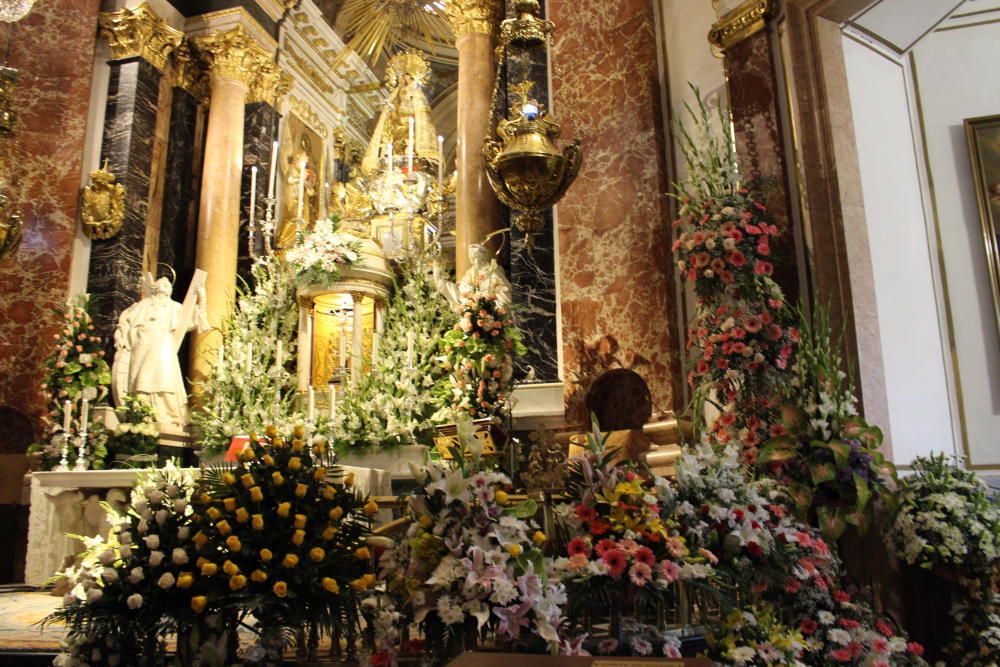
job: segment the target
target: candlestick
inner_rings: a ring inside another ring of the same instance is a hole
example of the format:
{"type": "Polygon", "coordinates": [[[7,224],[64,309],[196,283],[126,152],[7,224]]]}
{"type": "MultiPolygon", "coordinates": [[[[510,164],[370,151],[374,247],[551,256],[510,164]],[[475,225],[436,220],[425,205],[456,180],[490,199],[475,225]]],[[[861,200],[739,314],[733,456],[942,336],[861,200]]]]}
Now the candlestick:
{"type": "Polygon", "coordinates": [[[438,137],[438,179],[439,189],[443,198],[444,188],[443,182],[444,174],[444,137],[440,135],[438,137]]]}
{"type": "Polygon", "coordinates": [[[336,418],[336,386],[331,382],[328,386],[329,396],[329,417],[332,422],[336,418]]]}
{"type": "Polygon", "coordinates": [[[306,173],[307,162],[305,158],[299,162],[300,174],[298,194],[298,202],[296,219],[301,221],[303,214],[305,189],[306,173]]]}
{"type": "Polygon", "coordinates": [[[315,390],[311,385],[308,390],[308,408],[307,417],[309,422],[312,423],[315,421],[315,390]]]}
{"type": "Polygon", "coordinates": [[[407,333],[407,355],[406,359],[408,368],[412,369],[414,367],[415,345],[415,334],[412,330],[407,333]]]}
{"type": "Polygon", "coordinates": [[[88,469],[87,452],[87,437],[86,430],[82,430],[77,437],[77,453],[76,462],[74,468],[75,471],[85,471],[88,469]]]}
{"type": "Polygon", "coordinates": [[[408,139],[407,156],[407,161],[408,173],[412,173],[413,169],[414,153],[415,123],[415,119],[411,116],[409,119],[408,139]]]}
{"type": "Polygon", "coordinates": [[[64,404],[63,431],[68,435],[70,431],[72,418],[72,402],[69,400],[65,400],[64,404]]]}
{"type": "Polygon", "coordinates": [[[277,162],[279,143],[277,140],[273,142],[272,149],[269,174],[268,198],[273,199],[275,195],[275,190],[277,171],[277,162]]]}

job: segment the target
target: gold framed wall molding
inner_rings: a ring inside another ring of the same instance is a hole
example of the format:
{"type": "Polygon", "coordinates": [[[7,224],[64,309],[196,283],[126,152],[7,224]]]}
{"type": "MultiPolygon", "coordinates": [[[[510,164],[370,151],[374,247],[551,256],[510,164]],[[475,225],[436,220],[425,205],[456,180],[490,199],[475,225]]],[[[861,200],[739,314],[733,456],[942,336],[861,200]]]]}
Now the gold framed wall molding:
{"type": "Polygon", "coordinates": [[[713,26],[709,33],[708,38],[711,45],[719,51],[723,51],[737,43],[758,32],[764,28],[773,11],[773,0],[750,0],[723,15],[713,26]]]}
{"type": "Polygon", "coordinates": [[[1000,335],[1000,114],[988,116],[964,119],[964,124],[973,174],[992,296],[995,322],[1000,335]]]}

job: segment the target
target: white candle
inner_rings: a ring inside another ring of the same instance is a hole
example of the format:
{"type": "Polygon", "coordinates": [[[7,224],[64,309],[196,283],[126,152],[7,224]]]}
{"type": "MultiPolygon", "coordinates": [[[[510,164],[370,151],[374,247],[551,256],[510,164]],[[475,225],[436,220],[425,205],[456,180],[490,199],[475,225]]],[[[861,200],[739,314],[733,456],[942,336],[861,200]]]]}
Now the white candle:
{"type": "Polygon", "coordinates": [[[89,400],[83,397],[81,407],[81,415],[80,419],[81,423],[81,431],[86,434],[88,430],[89,408],[89,400]]]}
{"type": "Polygon", "coordinates": [[[332,142],[331,157],[331,162],[330,167],[333,174],[333,181],[335,185],[339,180],[339,176],[336,163],[337,159],[336,146],[336,139],[335,136],[332,142]]]}
{"type": "Polygon", "coordinates": [[[63,405],[64,409],[63,428],[64,432],[68,435],[70,431],[72,418],[72,403],[70,400],[66,400],[63,405]]]}
{"type": "Polygon", "coordinates": [[[307,417],[309,422],[314,422],[315,418],[315,390],[311,385],[308,390],[308,413],[307,417]]]}
{"type": "Polygon", "coordinates": [[[407,353],[406,359],[408,368],[412,368],[414,364],[415,348],[415,334],[412,330],[407,333],[407,353]]]}
{"type": "Polygon", "coordinates": [[[407,159],[408,173],[412,173],[413,167],[414,156],[415,124],[415,119],[411,116],[409,119],[408,142],[407,153],[407,159]]]}
{"type": "Polygon", "coordinates": [[[329,396],[329,417],[332,422],[336,418],[336,389],[334,384],[330,383],[328,386],[329,396]]]}
{"type": "Polygon", "coordinates": [[[303,215],[303,211],[305,190],[306,173],[307,161],[304,159],[299,162],[300,174],[298,194],[298,203],[296,219],[301,220],[303,215]]]}
{"type": "Polygon", "coordinates": [[[255,164],[251,169],[250,201],[249,222],[250,227],[252,230],[255,222],[256,192],[256,188],[258,168],[255,164]]]}
{"type": "Polygon", "coordinates": [[[275,195],[275,190],[277,171],[277,161],[279,144],[278,141],[274,141],[272,145],[272,151],[269,172],[269,177],[268,198],[273,199],[275,195]]]}
{"type": "Polygon", "coordinates": [[[279,340],[278,339],[276,349],[276,365],[279,371],[283,368],[283,341],[279,340]]]}
{"type": "Polygon", "coordinates": [[[444,137],[440,135],[438,137],[438,157],[439,161],[438,170],[438,181],[439,187],[443,197],[443,191],[444,187],[443,183],[444,173],[444,137]]]}
{"type": "Polygon", "coordinates": [[[339,337],[339,365],[341,369],[346,368],[347,331],[346,328],[346,318],[342,316],[340,320],[339,337]]]}
{"type": "Polygon", "coordinates": [[[381,335],[379,331],[375,331],[373,335],[372,345],[371,360],[371,364],[373,367],[377,364],[379,356],[380,341],[381,335]]]}

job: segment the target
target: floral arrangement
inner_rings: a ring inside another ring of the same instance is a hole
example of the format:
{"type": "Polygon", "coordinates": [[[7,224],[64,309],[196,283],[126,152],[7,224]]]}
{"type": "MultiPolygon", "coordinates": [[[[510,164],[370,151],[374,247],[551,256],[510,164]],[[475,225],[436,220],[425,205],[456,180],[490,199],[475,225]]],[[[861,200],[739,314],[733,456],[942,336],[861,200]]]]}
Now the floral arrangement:
{"type": "MultiPolygon", "coordinates": [[[[456,449],[456,463],[453,469],[442,463],[432,463],[426,468],[414,471],[418,487],[409,500],[408,518],[411,522],[403,540],[383,554],[380,561],[382,577],[406,623],[418,623],[424,634],[424,651],[436,665],[445,662],[452,654],[474,645],[480,638],[491,637],[501,644],[523,651],[553,651],[559,647],[558,628],[566,598],[563,586],[549,578],[542,547],[548,539],[531,520],[537,511],[533,500],[514,505],[507,493],[511,482],[503,473],[481,470],[475,462],[464,462],[456,449]]],[[[393,658],[398,646],[373,655],[373,665],[393,658]]]]}
{"type": "Polygon", "coordinates": [[[733,609],[726,615],[717,631],[708,635],[707,640],[710,650],[710,656],[716,664],[726,664],[744,667],[766,667],[772,665],[806,666],[800,659],[806,645],[801,631],[789,627],[778,618],[776,612],[769,605],[758,605],[745,610],[733,609]]]}
{"type": "MultiPolygon", "coordinates": [[[[40,457],[43,469],[49,470],[59,464],[61,457],[63,429],[65,404],[69,401],[72,412],[71,428],[73,433],[81,432],[80,419],[83,399],[87,400],[91,409],[106,400],[111,379],[110,369],[106,360],[103,342],[96,334],[90,310],[89,294],[80,294],[67,303],[62,315],[63,320],[60,331],[53,334],[54,348],[46,363],[46,374],[41,386],[48,408],[44,421],[47,431],[46,441],[32,445],[28,453],[40,457]]],[[[94,469],[102,468],[107,454],[106,446],[107,432],[97,425],[89,425],[88,430],[88,467],[94,469]]],[[[68,450],[69,465],[75,463],[78,449],[72,445],[68,450]]]]}
{"type": "Polygon", "coordinates": [[[438,342],[452,326],[453,316],[444,297],[433,284],[433,272],[440,251],[430,243],[423,247],[411,246],[399,258],[400,277],[386,305],[385,330],[381,337],[377,358],[373,361],[370,373],[362,375],[357,384],[349,384],[341,388],[337,403],[340,418],[329,423],[331,437],[340,451],[432,443],[434,427],[440,420],[436,416],[445,404],[437,388],[447,377],[438,352],[438,342]]]}
{"type": "Polygon", "coordinates": [[[301,285],[316,284],[330,285],[338,280],[341,270],[359,260],[360,243],[354,238],[339,231],[339,218],[334,216],[329,218],[316,220],[311,231],[303,236],[285,255],[285,259],[295,270],[297,283],[301,285]]]}
{"type": "Polygon", "coordinates": [[[159,430],[157,426],[155,409],[145,398],[134,396],[125,396],[123,405],[115,409],[119,421],[109,437],[108,450],[112,456],[127,464],[137,463],[141,465],[156,465],[159,430]]]}
{"type": "Polygon", "coordinates": [[[595,638],[584,645],[600,653],[618,653],[648,655],[651,651],[672,644],[655,624],[668,607],[674,606],[675,581],[706,580],[710,573],[705,555],[690,552],[673,519],[663,508],[670,507],[672,494],[668,482],[631,462],[614,463],[615,452],[600,454],[603,443],[592,437],[590,449],[570,462],[566,496],[569,501],[555,507],[555,513],[559,518],[561,543],[551,569],[567,588],[568,634],[581,626],[589,635],[593,635],[594,610],[606,610],[610,615],[609,637],[599,641],[595,638]]]}
{"type": "Polygon", "coordinates": [[[505,414],[509,408],[508,401],[513,390],[513,356],[526,354],[526,349],[508,307],[498,302],[496,296],[478,287],[472,294],[462,294],[460,303],[455,309],[459,319],[441,341],[445,360],[445,368],[452,374],[452,382],[446,385],[447,398],[451,411],[463,419],[495,418],[505,414]]]}
{"type": "MultiPolygon", "coordinates": [[[[771,480],[750,481],[734,445],[718,452],[706,444],[687,452],[679,462],[676,497],[682,532],[691,548],[700,548],[712,553],[715,573],[720,580],[728,581],[735,597],[751,607],[740,610],[754,616],[753,605],[765,605],[765,619],[757,624],[777,628],[777,636],[789,637],[789,628],[801,634],[803,647],[798,659],[806,665],[922,665],[923,648],[900,634],[889,619],[877,617],[863,599],[853,597],[841,588],[842,566],[825,542],[812,528],[794,519],[784,503],[784,493],[771,480]],[[766,616],[772,608],[778,619],[766,616]]],[[[712,642],[733,664],[763,664],[757,650],[766,638],[755,630],[747,637],[745,623],[738,622],[727,631],[724,623],[712,642]],[[749,662],[741,663],[735,657],[745,657],[749,662]]]]}
{"type": "Polygon", "coordinates": [[[951,613],[954,622],[953,639],[947,651],[952,659],[963,665],[996,665],[1000,648],[1000,502],[973,473],[941,455],[915,459],[913,475],[902,479],[894,511],[885,534],[886,545],[904,562],[926,569],[957,568],[959,573],[954,589],[951,613]]]}
{"type": "Polygon", "coordinates": [[[191,607],[199,614],[206,609],[231,610],[252,609],[263,652],[270,660],[281,655],[285,632],[310,627],[310,639],[337,631],[356,636],[358,619],[357,596],[375,586],[375,575],[371,573],[372,555],[365,541],[378,506],[353,490],[353,477],[339,474],[330,457],[326,439],[318,437],[309,440],[302,424],[287,439],[270,427],[264,437],[252,437],[234,466],[209,469],[205,475],[205,491],[196,498],[200,525],[192,540],[198,547],[197,567],[210,592],[191,607]]]}
{"type": "Polygon", "coordinates": [[[298,309],[294,267],[274,254],[258,260],[252,267],[253,283],[238,286],[236,305],[223,332],[218,360],[203,383],[199,408],[193,411],[192,420],[198,428],[198,446],[206,453],[225,451],[233,436],[263,431],[266,426],[273,424],[285,432],[304,416],[296,407],[296,380],[288,365],[295,362],[297,348],[298,309]]]}
{"type": "Polygon", "coordinates": [[[851,524],[863,534],[870,523],[875,497],[889,498],[896,481],[895,467],[878,451],[882,441],[881,430],[868,424],[855,413],[856,398],[842,366],[838,341],[832,334],[825,311],[817,307],[811,322],[804,313],[800,313],[801,331],[793,377],[786,391],[787,401],[782,407],[789,433],[770,440],[762,449],[759,463],[764,472],[783,482],[798,511],[804,516],[813,515],[827,540],[837,540],[851,524]]]}

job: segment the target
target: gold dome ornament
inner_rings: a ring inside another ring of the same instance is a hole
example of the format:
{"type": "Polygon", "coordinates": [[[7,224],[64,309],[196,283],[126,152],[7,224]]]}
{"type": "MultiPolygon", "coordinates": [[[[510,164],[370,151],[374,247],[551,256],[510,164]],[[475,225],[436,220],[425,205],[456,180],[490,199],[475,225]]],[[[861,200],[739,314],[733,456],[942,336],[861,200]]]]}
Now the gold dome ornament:
{"type": "Polygon", "coordinates": [[[556,204],[577,177],[582,164],[582,151],[578,139],[561,151],[554,144],[562,129],[554,120],[549,119],[537,101],[528,98],[533,85],[529,80],[512,88],[522,96],[521,105],[516,118],[501,120],[496,130],[501,141],[487,139],[483,149],[487,173],[492,187],[503,204],[522,213],[516,220],[516,227],[526,235],[526,245],[530,248],[533,244],[533,234],[542,231],[545,223],[542,213],[556,204]]]}
{"type": "Polygon", "coordinates": [[[83,233],[91,239],[108,239],[116,235],[123,225],[125,214],[125,188],[117,182],[115,175],[108,170],[108,161],[106,158],[103,167],[91,173],[91,184],[84,189],[82,211],[83,233]]]}

